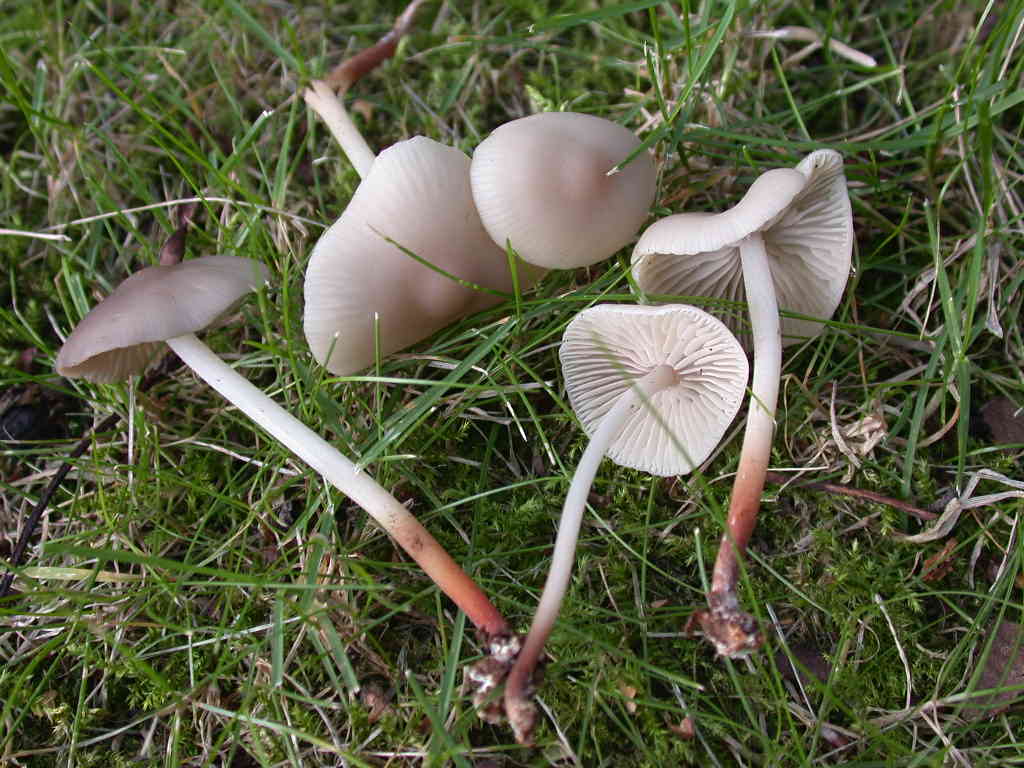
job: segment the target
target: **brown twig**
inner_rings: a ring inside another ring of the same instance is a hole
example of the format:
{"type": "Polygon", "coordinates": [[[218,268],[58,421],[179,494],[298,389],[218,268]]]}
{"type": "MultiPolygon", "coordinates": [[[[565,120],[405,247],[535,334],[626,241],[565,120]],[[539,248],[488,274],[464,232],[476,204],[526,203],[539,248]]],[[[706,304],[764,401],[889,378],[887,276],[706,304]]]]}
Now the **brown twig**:
{"type": "MultiPolygon", "coordinates": [[[[802,482],[792,487],[819,491],[852,497],[888,506],[907,513],[923,521],[935,520],[939,515],[909,503],[871,491],[841,484],[818,481],[802,482]]],[[[791,479],[782,473],[767,472],[767,482],[778,485],[784,485],[791,479]]]]}
{"type": "Polygon", "coordinates": [[[392,29],[381,38],[377,43],[346,60],[334,68],[323,80],[332,88],[339,91],[342,96],[349,87],[393,55],[401,38],[408,32],[416,12],[424,0],[412,0],[405,9],[396,19],[392,29]]]}

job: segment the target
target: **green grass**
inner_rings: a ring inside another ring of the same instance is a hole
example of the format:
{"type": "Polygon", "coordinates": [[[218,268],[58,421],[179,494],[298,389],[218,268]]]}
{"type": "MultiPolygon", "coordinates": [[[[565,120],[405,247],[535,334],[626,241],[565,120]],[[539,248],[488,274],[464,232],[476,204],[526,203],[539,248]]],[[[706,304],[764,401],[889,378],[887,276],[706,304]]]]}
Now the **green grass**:
{"type": "MultiPolygon", "coordinates": [[[[574,755],[580,766],[755,765],[1013,765],[1024,759],[1020,706],[988,719],[968,719],[964,703],[988,633],[1000,618],[1021,622],[1019,499],[965,513],[952,533],[954,567],[937,581],[922,579],[922,563],[946,544],[900,541],[923,526],[900,511],[829,493],[768,488],[742,595],[770,629],[767,648],[744,663],[717,662],[703,641],[683,635],[716,548],[741,438],[735,430],[702,476],[661,482],[606,462],[598,475],[563,616],[551,641],[538,748],[516,748],[506,727],[481,724],[461,689],[461,670],[480,650],[467,624],[367,518],[181,368],[149,390],[60,380],[51,370],[61,339],[96,301],[138,266],[150,263],[173,228],[173,200],[206,196],[189,254],[234,253],[267,263],[273,284],[205,339],[248,378],[353,456],[412,508],[517,625],[525,629],[543,582],[561,498],[585,442],[561,388],[556,344],[573,313],[597,301],[629,301],[628,251],[595,268],[549,275],[534,292],[453,326],[366,376],[331,379],[310,358],[301,330],[302,274],[312,243],[343,208],[359,180],[320,125],[292,95],[306,81],[383,35],[402,3],[50,3],[10,0],[0,26],[0,228],[68,236],[66,241],[0,235],[0,407],[35,405],[39,428],[0,452],[0,547],[5,558],[24,517],[76,440],[112,411],[125,417],[115,430],[99,435],[51,503],[43,546],[0,609],[0,754],[13,765],[542,765],[574,755]],[[796,690],[773,660],[783,648],[809,649],[827,658],[827,681],[796,690]],[[669,730],[689,715],[697,733],[688,741],[669,730]]],[[[727,4],[524,2],[428,2],[396,57],[353,89],[368,142],[377,149],[418,133],[471,150],[498,124],[541,107],[601,114],[642,133],[662,169],[654,217],[678,210],[723,210],[762,169],[793,165],[810,149],[829,145],[845,153],[858,241],[847,295],[823,336],[786,352],[773,465],[928,505],[984,467],[1019,477],[1021,445],[997,449],[976,425],[979,406],[1000,394],[1024,405],[1021,363],[1022,102],[1021,3],[727,4]],[[865,70],[823,49],[790,63],[803,44],[752,39],[747,31],[805,25],[874,55],[880,66],[865,70]],[[857,468],[835,447],[829,417],[833,386],[839,428],[876,416],[886,435],[857,468]]]]}

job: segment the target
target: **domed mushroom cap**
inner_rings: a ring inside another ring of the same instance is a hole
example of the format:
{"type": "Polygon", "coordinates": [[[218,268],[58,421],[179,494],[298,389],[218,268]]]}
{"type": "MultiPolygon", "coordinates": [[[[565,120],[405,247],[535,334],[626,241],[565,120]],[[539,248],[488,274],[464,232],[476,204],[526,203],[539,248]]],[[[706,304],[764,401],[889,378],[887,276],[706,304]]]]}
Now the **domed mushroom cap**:
{"type": "MultiPolygon", "coordinates": [[[[463,152],[421,136],[397,143],[379,154],[341,217],[323,235],[313,249],[305,276],[304,332],[315,358],[336,375],[346,375],[370,366],[375,360],[375,328],[379,328],[380,353],[384,356],[423,340],[456,318],[495,305],[503,298],[462,284],[437,270],[472,284],[507,293],[514,289],[506,253],[488,237],[473,206],[469,181],[469,159],[463,152]],[[436,270],[409,255],[406,250],[432,265],[436,270]]],[[[520,262],[518,269],[520,287],[528,287],[544,273],[520,262]]]]}
{"type": "Polygon", "coordinates": [[[69,377],[79,377],[98,382],[113,382],[142,372],[153,357],[158,343],[189,333],[199,332],[217,320],[247,293],[256,289],[268,279],[268,271],[264,265],[249,259],[220,255],[199,258],[168,266],[159,265],[147,267],[131,275],[87,314],[69,336],[57,356],[56,367],[58,374],[69,377]]]}
{"type": "Polygon", "coordinates": [[[655,195],[656,173],[651,153],[642,153],[615,175],[606,173],[636,150],[640,143],[628,129],[600,117],[570,112],[548,112],[515,120],[498,127],[475,150],[471,170],[473,196],[486,230],[501,248],[509,242],[525,261],[549,268],[571,268],[593,264],[606,258],[625,246],[642,226],[655,195]]]}
{"type": "MultiPolygon", "coordinates": [[[[633,250],[632,269],[637,285],[646,293],[685,296],[704,296],[746,302],[738,242],[756,231],[763,237],[780,309],[819,318],[830,318],[841,300],[850,268],[853,238],[852,215],[841,156],[833,150],[819,150],[807,156],[795,169],[774,169],[759,176],[739,204],[721,214],[683,213],[661,219],[646,230],[633,250]]],[[[780,321],[784,345],[817,335],[823,326],[818,322],[783,317],[780,321]]],[[[742,310],[718,313],[747,344],[742,310]]]]}
{"type": "Polygon", "coordinates": [[[635,381],[663,364],[676,371],[677,383],[652,395],[649,406],[632,413],[607,453],[616,463],[660,476],[688,473],[711,454],[740,407],[747,386],[748,364],[742,348],[724,324],[700,309],[685,305],[647,306],[625,305],[597,305],[578,314],[567,326],[559,353],[570,402],[588,435],[593,435],[607,412],[635,381]]]}

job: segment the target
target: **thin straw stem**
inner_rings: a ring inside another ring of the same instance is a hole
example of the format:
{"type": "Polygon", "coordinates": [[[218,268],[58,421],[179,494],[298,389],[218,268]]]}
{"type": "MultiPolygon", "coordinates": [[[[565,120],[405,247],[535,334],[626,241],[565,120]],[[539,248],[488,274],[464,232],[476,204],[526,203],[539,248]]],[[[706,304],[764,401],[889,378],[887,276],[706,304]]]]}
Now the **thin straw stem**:
{"type": "Polygon", "coordinates": [[[505,698],[506,712],[519,743],[530,743],[535,719],[534,707],[530,699],[533,673],[557,618],[571,575],[580,528],[587,498],[599,465],[629,417],[648,402],[654,394],[676,382],[676,371],[668,365],[661,365],[634,382],[627,392],[623,393],[602,420],[592,437],[577,467],[564,502],[549,573],[529,633],[506,681],[505,698]]]}

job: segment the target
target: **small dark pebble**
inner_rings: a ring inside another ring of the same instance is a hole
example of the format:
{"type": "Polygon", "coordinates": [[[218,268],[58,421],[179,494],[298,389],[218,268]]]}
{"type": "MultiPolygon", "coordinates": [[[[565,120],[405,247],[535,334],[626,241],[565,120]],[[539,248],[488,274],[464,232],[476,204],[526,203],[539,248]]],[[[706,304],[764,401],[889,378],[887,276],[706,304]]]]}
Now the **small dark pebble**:
{"type": "Polygon", "coordinates": [[[781,676],[789,682],[796,683],[797,678],[794,674],[794,667],[802,685],[806,687],[815,679],[822,684],[828,679],[831,669],[830,663],[818,649],[808,645],[795,645],[790,647],[791,654],[796,663],[792,664],[784,651],[778,651],[775,656],[775,663],[781,676]]]}
{"type": "Polygon", "coordinates": [[[978,428],[974,432],[977,437],[986,438],[991,442],[998,445],[1013,444],[1024,444],[1024,409],[1012,400],[1006,397],[997,397],[985,403],[980,409],[981,424],[977,424],[973,418],[971,426],[978,428]]]}
{"type": "Polygon", "coordinates": [[[35,404],[15,405],[7,409],[0,417],[0,441],[10,441],[17,442],[42,438],[49,431],[46,418],[47,414],[45,409],[35,404]]]}

